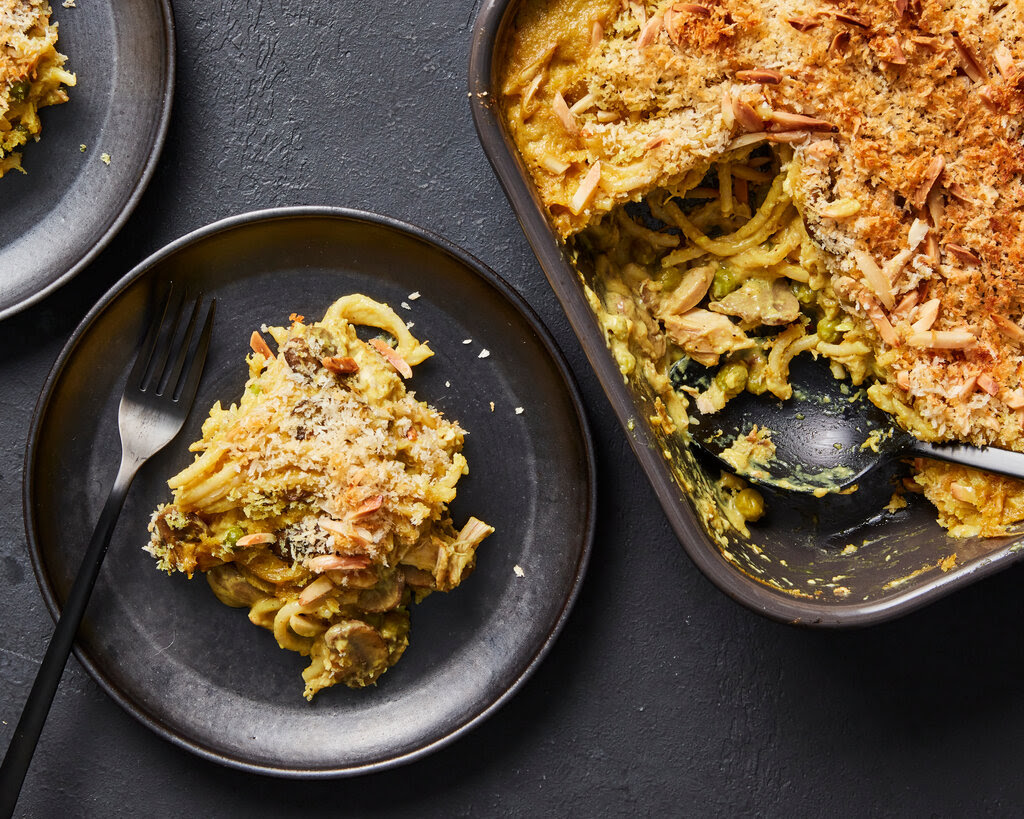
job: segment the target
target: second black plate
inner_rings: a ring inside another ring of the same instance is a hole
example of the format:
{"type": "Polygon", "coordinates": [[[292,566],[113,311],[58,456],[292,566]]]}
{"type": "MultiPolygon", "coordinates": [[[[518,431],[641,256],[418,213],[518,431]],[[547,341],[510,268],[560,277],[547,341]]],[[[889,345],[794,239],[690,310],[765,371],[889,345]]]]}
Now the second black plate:
{"type": "Polygon", "coordinates": [[[545,653],[563,624],[583,575],[593,534],[595,490],[591,445],[577,391],[559,352],[535,315],[501,279],[464,253],[418,230],[378,216],[334,209],[299,208],[255,213],[211,225],[166,247],[122,280],[87,317],[63,352],[47,382],[30,436],[25,485],[26,519],[34,566],[51,612],[63,601],[118,464],[117,404],[154,296],[171,279],[217,297],[218,309],[211,350],[196,404],[181,436],[145,467],[132,488],[80,633],[76,654],[98,682],[127,710],[162,735],[200,755],[243,768],[293,777],[355,774],[409,760],[449,741],[490,713],[519,686],[545,653]],[[393,306],[436,353],[416,369],[409,388],[469,430],[464,451],[471,467],[450,510],[457,523],[473,513],[497,528],[480,549],[476,572],[454,592],[434,595],[413,609],[411,644],[403,659],[370,690],[329,689],[308,704],[301,697],[303,658],[278,648],[271,635],[250,625],[244,613],[219,604],[202,578],[166,577],[142,550],[151,509],[171,496],[164,481],[192,460],[188,450],[214,400],[235,401],[245,382],[249,334],[263,324],[286,324],[292,311],[317,319],[336,297],[359,291],[393,306]]]}

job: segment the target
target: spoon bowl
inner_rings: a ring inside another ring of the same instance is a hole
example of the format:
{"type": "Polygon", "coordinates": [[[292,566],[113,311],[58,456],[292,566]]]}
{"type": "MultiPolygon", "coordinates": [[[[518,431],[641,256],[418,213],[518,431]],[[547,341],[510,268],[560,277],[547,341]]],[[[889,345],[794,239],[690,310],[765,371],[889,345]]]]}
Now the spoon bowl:
{"type": "MultiPolygon", "coordinates": [[[[691,403],[690,434],[694,443],[732,471],[760,485],[817,495],[848,491],[868,479],[879,466],[897,459],[924,457],[957,463],[1024,479],[1024,454],[992,447],[980,448],[962,444],[934,444],[921,441],[897,425],[892,417],[869,401],[865,389],[834,378],[826,360],[803,356],[792,361],[789,380],[793,387],[793,397],[784,401],[768,393],[756,395],[744,391],[729,401],[721,411],[703,414],[691,403]]],[[[674,367],[673,376],[677,388],[707,389],[714,372],[691,361],[674,367]]]]}

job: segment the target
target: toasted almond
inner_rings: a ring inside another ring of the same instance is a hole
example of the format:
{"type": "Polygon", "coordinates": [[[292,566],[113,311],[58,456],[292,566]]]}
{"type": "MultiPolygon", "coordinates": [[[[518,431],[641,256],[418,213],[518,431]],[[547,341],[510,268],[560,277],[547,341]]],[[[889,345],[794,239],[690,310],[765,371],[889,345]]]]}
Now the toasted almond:
{"type": "Polygon", "coordinates": [[[590,168],[578,187],[570,202],[570,210],[573,215],[579,215],[589,204],[595,194],[601,179],[601,161],[596,161],[590,168]]]}
{"type": "Polygon", "coordinates": [[[952,38],[955,47],[961,59],[965,72],[970,79],[976,83],[983,83],[987,78],[987,73],[975,54],[968,44],[963,41],[958,35],[954,34],[952,38]]]}
{"type": "Polygon", "coordinates": [[[846,48],[849,43],[850,37],[849,31],[841,31],[834,35],[827,50],[830,53],[836,53],[845,52],[846,48]]]}
{"type": "Polygon", "coordinates": [[[1008,337],[1018,342],[1024,342],[1024,329],[1017,323],[1001,315],[994,314],[991,317],[998,330],[1008,337]]]}
{"type": "Polygon", "coordinates": [[[916,250],[921,243],[927,237],[929,230],[929,225],[924,221],[916,217],[908,232],[908,248],[912,251],[916,250]]]}
{"type": "Polygon", "coordinates": [[[916,321],[911,326],[912,331],[916,333],[922,333],[930,330],[937,318],[941,302],[939,298],[934,298],[922,304],[918,309],[916,321]]]}
{"type": "Polygon", "coordinates": [[[744,134],[733,139],[727,144],[727,150],[732,151],[768,140],[769,135],[763,131],[759,132],[744,134]]]}
{"type": "Polygon", "coordinates": [[[521,107],[525,112],[529,107],[533,99],[545,77],[546,72],[543,70],[539,70],[525,90],[522,98],[521,107]]]}
{"type": "Polygon", "coordinates": [[[1015,65],[1011,53],[1005,46],[1001,44],[994,50],[993,55],[996,65],[1001,75],[1006,79],[1011,79],[1015,73],[1015,65]]]}
{"type": "Polygon", "coordinates": [[[349,555],[329,554],[327,555],[318,555],[307,560],[306,567],[311,571],[320,574],[330,571],[358,571],[368,568],[372,563],[372,559],[366,554],[349,555]]]}
{"type": "Polygon", "coordinates": [[[571,136],[575,136],[579,135],[579,128],[576,120],[574,116],[571,112],[561,92],[556,92],[553,99],[552,108],[555,115],[567,133],[571,136]]]}
{"type": "Polygon", "coordinates": [[[258,331],[253,331],[250,340],[250,348],[256,353],[261,355],[267,360],[272,360],[274,356],[271,350],[262,336],[258,331]]]}
{"type": "Polygon", "coordinates": [[[270,533],[252,533],[238,538],[235,545],[240,548],[246,548],[251,546],[272,544],[276,541],[276,537],[270,533]]]}
{"type": "Polygon", "coordinates": [[[928,260],[935,264],[939,263],[940,259],[939,247],[938,240],[934,233],[930,231],[925,240],[924,254],[928,260]]]}
{"type": "Polygon", "coordinates": [[[1004,402],[1012,409],[1016,410],[1024,408],[1024,388],[1018,387],[1004,398],[1004,402]]]}
{"type": "Polygon", "coordinates": [[[855,249],[852,254],[865,281],[887,310],[891,310],[896,306],[891,282],[870,254],[860,249],[855,249]]]}
{"type": "Polygon", "coordinates": [[[596,100],[595,96],[588,93],[581,98],[568,109],[574,116],[585,112],[595,104],[596,100]]]}
{"type": "Polygon", "coordinates": [[[883,341],[891,346],[897,346],[899,342],[898,336],[888,319],[879,311],[877,315],[868,315],[883,341]]]}
{"type": "Polygon", "coordinates": [[[954,499],[973,505],[977,505],[978,501],[976,493],[973,487],[962,484],[954,481],[950,485],[950,493],[954,499]]]}
{"type": "Polygon", "coordinates": [[[778,143],[798,143],[810,138],[810,131],[797,130],[795,131],[779,131],[766,133],[765,137],[769,142],[778,143]]]}
{"type": "Polygon", "coordinates": [[[884,60],[893,64],[893,66],[905,66],[906,62],[906,54],[903,53],[903,46],[900,45],[898,37],[890,37],[888,41],[892,47],[892,54],[888,59],[884,60]]]}
{"type": "Polygon", "coordinates": [[[896,384],[903,390],[909,392],[911,385],[909,375],[905,370],[901,370],[896,373],[896,384]]]}
{"type": "Polygon", "coordinates": [[[570,163],[559,159],[549,154],[545,154],[540,157],[539,162],[543,168],[556,176],[562,175],[570,167],[570,163]]]}
{"type": "Polygon", "coordinates": [[[980,257],[968,248],[961,245],[950,243],[944,245],[945,250],[954,256],[962,263],[972,265],[980,265],[981,261],[980,257]]]}
{"type": "Polygon", "coordinates": [[[938,51],[940,47],[940,43],[936,37],[932,35],[912,35],[910,39],[916,44],[933,51],[938,51]]]}
{"type": "Polygon", "coordinates": [[[315,580],[303,589],[298,598],[298,601],[301,606],[307,606],[326,595],[336,587],[329,578],[325,576],[320,576],[315,580]]]}
{"type": "Polygon", "coordinates": [[[999,385],[989,374],[979,374],[977,381],[978,386],[988,394],[994,396],[999,392],[999,385]]]}
{"type": "Polygon", "coordinates": [[[911,346],[938,349],[965,349],[973,346],[976,340],[973,333],[968,328],[942,331],[931,330],[918,333],[911,333],[907,340],[911,346]]]}
{"type": "Polygon", "coordinates": [[[910,311],[916,306],[920,296],[920,290],[913,290],[903,296],[903,297],[891,313],[897,318],[903,318],[909,315],[910,311]]]}
{"type": "Polygon", "coordinates": [[[350,520],[357,520],[363,518],[382,507],[384,499],[383,495],[377,495],[366,500],[356,509],[346,515],[346,518],[350,520]]]}
{"type": "Polygon", "coordinates": [[[645,23],[640,32],[637,42],[638,49],[643,49],[655,42],[661,30],[663,21],[663,15],[657,14],[645,23]]]}
{"type": "Polygon", "coordinates": [[[591,47],[596,48],[600,43],[604,36],[604,26],[601,20],[594,20],[591,27],[591,47]]]}
{"type": "Polygon", "coordinates": [[[409,378],[412,376],[412,370],[409,364],[389,345],[380,338],[372,338],[368,343],[383,356],[402,377],[409,378]]]}
{"type": "Polygon", "coordinates": [[[968,398],[975,392],[977,385],[977,380],[978,376],[975,374],[968,377],[963,383],[955,396],[958,401],[964,401],[968,398]]]}
{"type": "Polygon", "coordinates": [[[786,22],[800,32],[807,32],[820,25],[819,20],[815,17],[805,16],[807,17],[799,17],[795,16],[786,18],[786,22]]]}
{"type": "Polygon", "coordinates": [[[711,8],[702,5],[690,3],[674,3],[673,10],[680,13],[685,13],[694,14],[705,17],[709,17],[711,13],[711,8]]]}
{"type": "Polygon", "coordinates": [[[869,28],[869,24],[862,19],[849,14],[837,12],[832,12],[836,20],[865,30],[869,28]]]}
{"type": "Polygon", "coordinates": [[[358,372],[359,366],[353,357],[325,357],[321,358],[321,362],[326,369],[336,374],[352,374],[358,372]]]}
{"type": "Polygon", "coordinates": [[[783,79],[783,73],[769,69],[750,69],[736,71],[734,75],[735,79],[741,82],[759,83],[764,84],[779,84],[783,79]]]}
{"type": "Polygon", "coordinates": [[[741,100],[733,99],[731,103],[732,107],[732,112],[735,120],[746,132],[759,132],[764,130],[764,123],[751,105],[741,100]]]}
{"type": "Polygon", "coordinates": [[[928,196],[935,184],[942,174],[945,168],[945,160],[943,155],[936,155],[931,160],[925,170],[923,179],[911,198],[912,203],[919,209],[923,209],[927,202],[928,196]]]}
{"type": "Polygon", "coordinates": [[[837,131],[837,127],[823,120],[805,115],[784,111],[772,111],[768,118],[774,123],[779,126],[781,130],[787,131],[796,129],[811,131],[837,131]]]}

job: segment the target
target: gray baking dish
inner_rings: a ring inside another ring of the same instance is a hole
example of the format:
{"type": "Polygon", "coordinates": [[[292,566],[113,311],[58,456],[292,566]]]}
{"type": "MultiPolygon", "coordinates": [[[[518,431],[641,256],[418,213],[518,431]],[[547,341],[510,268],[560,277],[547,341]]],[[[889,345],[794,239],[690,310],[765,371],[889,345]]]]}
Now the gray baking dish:
{"type": "Polygon", "coordinates": [[[751,527],[750,538],[731,536],[727,544],[716,543],[702,524],[689,489],[705,480],[702,467],[675,441],[658,436],[646,419],[653,413],[646,395],[626,384],[605,344],[603,334],[586,299],[583,284],[551,226],[500,116],[498,82],[502,43],[519,4],[518,0],[483,0],[475,23],[469,67],[469,88],[472,113],[482,145],[516,213],[522,227],[587,356],[680,542],[701,571],[733,599],[764,615],[783,622],[834,627],[871,624],[895,618],[1020,560],[1024,544],[1021,537],[952,539],[935,521],[935,510],[921,496],[908,495],[909,506],[892,514],[882,514],[902,465],[876,476],[855,494],[814,499],[766,491],[767,516],[751,527]]]}

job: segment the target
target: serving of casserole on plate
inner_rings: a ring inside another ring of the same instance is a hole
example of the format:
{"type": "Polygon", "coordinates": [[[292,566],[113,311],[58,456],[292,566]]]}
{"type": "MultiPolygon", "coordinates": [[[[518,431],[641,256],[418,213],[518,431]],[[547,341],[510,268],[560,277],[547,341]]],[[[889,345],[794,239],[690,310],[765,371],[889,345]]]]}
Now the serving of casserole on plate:
{"type": "Polygon", "coordinates": [[[490,3],[479,19],[471,75],[478,129],[522,222],[684,544],[713,579],[744,602],[782,619],[867,622],[918,604],[961,579],[1014,558],[1008,546],[1024,513],[1024,487],[1009,479],[924,461],[856,494],[802,505],[782,494],[768,498],[768,516],[754,524],[761,506],[734,503],[744,484],[698,465],[685,445],[688,412],[714,413],[744,389],[774,401],[790,398],[789,364],[798,354],[824,357],[841,377],[920,438],[1022,448],[1024,330],[1021,326],[1021,121],[1024,80],[1021,15],[1014,4],[774,2],[627,2],[596,0],[490,3]],[[711,386],[702,391],[681,389],[675,371],[682,366],[707,367],[711,386]]]}

